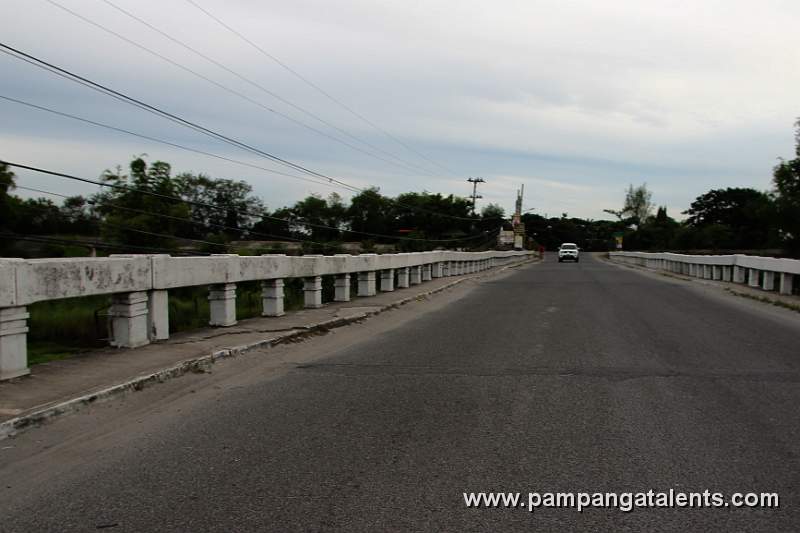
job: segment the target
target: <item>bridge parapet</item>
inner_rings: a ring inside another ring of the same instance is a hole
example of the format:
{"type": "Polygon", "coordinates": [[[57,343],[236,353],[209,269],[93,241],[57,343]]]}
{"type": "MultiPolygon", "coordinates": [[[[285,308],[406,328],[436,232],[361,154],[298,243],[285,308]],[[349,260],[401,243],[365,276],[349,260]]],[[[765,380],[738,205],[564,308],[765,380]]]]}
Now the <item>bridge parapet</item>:
{"type": "Polygon", "coordinates": [[[262,281],[263,316],[280,316],[284,314],[284,279],[303,278],[305,307],[321,307],[321,276],[335,276],[335,301],[350,301],[350,275],[358,275],[358,296],[375,296],[378,278],[383,292],[429,281],[433,278],[466,274],[525,259],[533,255],[531,251],[497,251],[475,252],[434,251],[416,253],[307,256],[268,255],[256,256],[218,255],[199,257],[174,257],[167,255],[114,255],[102,258],[12,259],[0,258],[0,381],[29,374],[27,359],[28,305],[36,302],[86,296],[106,295],[110,297],[110,343],[114,346],[130,348],[169,338],[168,290],[182,287],[207,286],[209,291],[210,325],[224,327],[236,324],[236,283],[250,281],[262,281]]]}
{"type": "Polygon", "coordinates": [[[652,269],[672,272],[699,278],[744,284],[767,291],[777,290],[780,294],[791,295],[794,289],[794,278],[800,274],[800,260],[745,255],[741,254],[725,255],[694,255],[670,253],[626,252],[609,252],[612,261],[641,266],[652,269]]]}

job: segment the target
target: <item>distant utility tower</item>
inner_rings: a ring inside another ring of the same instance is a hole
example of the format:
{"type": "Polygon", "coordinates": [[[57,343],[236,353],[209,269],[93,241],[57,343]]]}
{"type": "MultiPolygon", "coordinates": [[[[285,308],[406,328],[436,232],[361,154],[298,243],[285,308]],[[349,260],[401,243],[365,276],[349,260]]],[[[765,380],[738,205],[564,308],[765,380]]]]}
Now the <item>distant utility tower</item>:
{"type": "Polygon", "coordinates": [[[475,216],[476,203],[476,199],[482,198],[482,196],[477,194],[477,183],[485,183],[485,180],[482,178],[468,178],[467,181],[473,184],[472,203],[472,215],[475,216]]]}

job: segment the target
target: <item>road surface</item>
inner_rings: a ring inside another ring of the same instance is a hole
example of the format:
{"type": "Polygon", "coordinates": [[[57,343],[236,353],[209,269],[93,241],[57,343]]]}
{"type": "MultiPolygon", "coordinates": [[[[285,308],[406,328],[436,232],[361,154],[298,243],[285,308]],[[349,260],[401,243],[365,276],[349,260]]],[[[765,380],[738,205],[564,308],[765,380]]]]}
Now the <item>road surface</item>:
{"type": "Polygon", "coordinates": [[[323,531],[800,531],[800,347],[800,315],[702,286],[611,265],[586,256],[580,264],[558,264],[554,257],[462,289],[311,340],[219,365],[212,375],[189,376],[96,407],[0,443],[0,529],[4,531],[323,531]],[[467,508],[463,492],[519,492],[527,503],[528,492],[668,492],[779,493],[780,508],[597,508],[467,508]]]}

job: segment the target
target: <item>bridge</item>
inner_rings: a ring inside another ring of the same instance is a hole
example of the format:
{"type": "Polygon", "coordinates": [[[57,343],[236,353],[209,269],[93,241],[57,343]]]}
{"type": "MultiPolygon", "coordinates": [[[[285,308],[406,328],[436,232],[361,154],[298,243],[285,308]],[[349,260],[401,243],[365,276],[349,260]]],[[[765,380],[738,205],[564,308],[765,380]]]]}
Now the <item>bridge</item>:
{"type": "MultiPolygon", "coordinates": [[[[115,339],[157,341],[156,314],[146,315],[160,297],[153,293],[186,283],[209,285],[211,302],[227,302],[231,282],[265,280],[264,313],[275,313],[276,279],[303,277],[307,307],[320,305],[318,275],[355,275],[364,296],[407,285],[454,274],[472,280],[357,325],[228,361],[209,374],[193,374],[87,408],[0,443],[0,477],[6,490],[0,501],[0,528],[8,531],[115,529],[124,531],[389,530],[529,531],[602,530],[794,531],[800,522],[797,489],[800,382],[797,343],[800,333],[797,289],[798,261],[746,256],[697,256],[624,252],[584,257],[580,263],[559,264],[551,253],[538,263],[518,254],[436,252],[389,257],[237,258],[111,257],[102,279],[131,281],[114,301],[115,339]],[[593,494],[671,494],[666,503],[630,507],[606,502],[578,510],[574,506],[532,508],[544,495],[593,494]],[[467,504],[470,494],[500,494],[494,505],[467,504]]],[[[64,282],[12,302],[17,310],[37,298],[57,297],[64,282]]],[[[16,281],[33,278],[36,262],[17,262],[16,281]]],[[[233,320],[221,303],[209,320],[223,325],[233,320]]],[[[96,272],[80,281],[87,292],[101,285],[96,272]]],[[[135,358],[139,348],[121,352],[135,358]]]]}
{"type": "Polygon", "coordinates": [[[335,276],[335,295],[332,301],[345,302],[351,300],[351,276],[357,276],[357,297],[375,296],[377,290],[389,292],[442,277],[455,276],[481,271],[531,256],[533,252],[515,251],[465,252],[435,251],[430,252],[379,255],[369,254],[306,255],[302,256],[272,255],[251,256],[217,255],[206,257],[173,257],[169,255],[113,255],[107,258],[37,259],[28,260],[0,258],[0,382],[28,374],[26,342],[28,312],[25,307],[36,302],[99,295],[110,295],[110,344],[117,347],[134,348],[169,338],[168,293],[170,289],[198,286],[209,286],[210,326],[226,327],[236,325],[236,282],[262,281],[263,316],[277,317],[284,315],[284,280],[294,278],[304,279],[304,304],[306,308],[322,307],[322,276],[335,276]]]}

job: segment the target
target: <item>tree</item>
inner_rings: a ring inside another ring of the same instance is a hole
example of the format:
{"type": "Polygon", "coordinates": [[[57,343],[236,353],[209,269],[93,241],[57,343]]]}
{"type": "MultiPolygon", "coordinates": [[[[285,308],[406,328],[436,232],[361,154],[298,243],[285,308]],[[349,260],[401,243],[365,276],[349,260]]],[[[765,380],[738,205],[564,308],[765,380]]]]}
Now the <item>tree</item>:
{"type": "Polygon", "coordinates": [[[247,182],[227,179],[216,179],[204,174],[181,173],[173,179],[175,191],[181,198],[192,203],[189,207],[194,224],[193,232],[196,237],[212,233],[221,234],[227,240],[240,238],[263,215],[265,209],[262,201],[252,195],[252,188],[247,182]]]}
{"type": "Polygon", "coordinates": [[[15,188],[15,175],[8,167],[5,163],[0,163],[0,230],[5,230],[9,229],[10,224],[12,217],[12,208],[13,202],[9,193],[15,188]]]}
{"type": "Polygon", "coordinates": [[[638,226],[646,222],[650,218],[653,209],[652,194],[648,189],[646,183],[636,187],[630,184],[626,193],[624,204],[621,210],[616,210],[606,209],[605,212],[615,215],[620,221],[624,221],[628,224],[638,226]]]}
{"type": "Polygon", "coordinates": [[[398,229],[390,201],[381,195],[378,188],[369,188],[352,197],[350,205],[345,214],[350,227],[354,231],[375,233],[387,235],[394,234],[398,229]]]}
{"type": "Polygon", "coordinates": [[[636,232],[630,235],[628,239],[628,244],[633,248],[645,250],[666,250],[671,248],[680,224],[668,215],[666,206],[659,206],[655,216],[650,218],[647,222],[639,227],[636,232]]]}
{"type": "Polygon", "coordinates": [[[712,190],[696,198],[684,213],[688,216],[686,224],[699,232],[697,246],[702,248],[721,249],[755,249],[769,247],[774,241],[775,204],[768,194],[749,188],[727,188],[712,190]]]}
{"type": "Polygon", "coordinates": [[[484,207],[481,212],[482,219],[503,219],[505,216],[505,212],[503,208],[498,204],[490,203],[484,207]]]}
{"type": "Polygon", "coordinates": [[[63,220],[66,231],[73,234],[84,235],[91,235],[96,234],[98,221],[89,208],[89,203],[86,198],[79,196],[72,196],[65,199],[60,209],[60,213],[63,220]]]}
{"type": "Polygon", "coordinates": [[[186,204],[167,197],[176,195],[175,185],[170,176],[171,167],[168,163],[157,161],[150,165],[140,156],[133,159],[129,166],[130,174],[124,174],[119,166],[115,172],[106,170],[101,177],[103,181],[113,186],[111,189],[92,196],[96,211],[103,219],[102,231],[105,239],[125,244],[149,247],[175,247],[179,243],[171,236],[189,236],[192,232],[192,223],[179,220],[190,217],[190,210],[186,204]],[[153,193],[164,196],[156,196],[146,193],[153,193]]]}
{"type": "Polygon", "coordinates": [[[341,232],[344,222],[344,216],[346,211],[338,194],[332,193],[327,200],[316,195],[311,195],[300,201],[291,209],[292,213],[298,220],[297,224],[303,228],[305,233],[314,241],[323,242],[341,240],[341,232]],[[309,223],[304,226],[303,222],[309,223]]]}
{"type": "Polygon", "coordinates": [[[778,224],[788,249],[791,254],[796,256],[800,255],[800,119],[795,123],[796,157],[788,161],[781,159],[779,164],[773,170],[773,182],[775,189],[778,224]]]}

